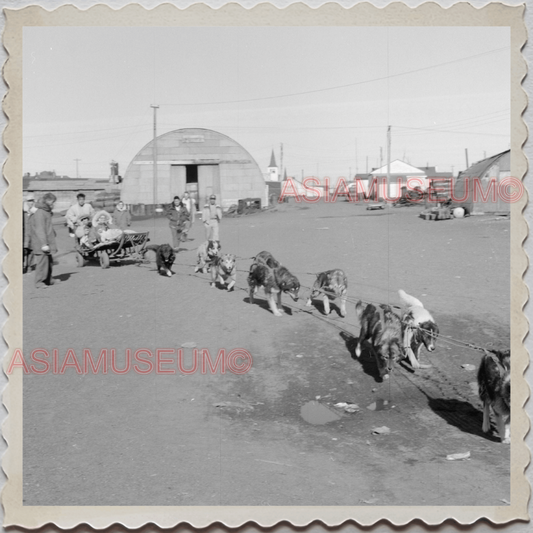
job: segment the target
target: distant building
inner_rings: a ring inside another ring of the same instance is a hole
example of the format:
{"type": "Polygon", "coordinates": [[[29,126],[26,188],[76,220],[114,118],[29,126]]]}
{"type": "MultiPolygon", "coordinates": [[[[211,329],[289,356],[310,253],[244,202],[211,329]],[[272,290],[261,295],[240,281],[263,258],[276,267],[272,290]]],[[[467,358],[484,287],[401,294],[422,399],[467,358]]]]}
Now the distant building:
{"type": "MultiPolygon", "coordinates": [[[[390,163],[390,183],[388,183],[388,190],[384,185],[382,188],[381,183],[385,184],[388,171],[388,166],[386,165],[374,170],[370,174],[370,183],[373,178],[380,178],[380,184],[378,196],[381,200],[385,195],[390,199],[397,198],[400,194],[400,185],[406,185],[407,181],[411,180],[412,186],[420,186],[424,191],[428,185],[426,173],[422,170],[400,160],[395,160],[390,163]],[[381,179],[385,179],[382,183],[381,179]]],[[[368,186],[365,192],[369,193],[368,186]]]]}
{"type": "Polygon", "coordinates": [[[435,178],[442,178],[449,179],[453,178],[453,173],[451,172],[445,172],[437,170],[437,167],[433,166],[429,166],[425,167],[417,167],[425,173],[428,179],[435,178]]]}
{"type": "Polygon", "coordinates": [[[181,196],[187,190],[201,209],[209,196],[214,193],[223,208],[227,208],[242,199],[259,198],[264,206],[267,201],[267,188],[260,168],[249,152],[234,140],[223,134],[215,131],[201,128],[185,128],[172,131],[161,135],[144,146],[128,165],[121,184],[122,190],[122,199],[126,204],[137,205],[142,204],[153,205],[170,203],[175,195],[181,196]],[[154,148],[157,155],[157,194],[154,199],[154,148]]]}
{"type": "Polygon", "coordinates": [[[274,151],[272,150],[271,158],[269,166],[267,168],[268,173],[269,177],[268,176],[268,181],[280,181],[279,171],[279,167],[277,166],[274,154],[274,151]]]}
{"type": "Polygon", "coordinates": [[[309,183],[307,187],[304,187],[303,183],[292,177],[288,177],[281,182],[281,192],[284,198],[295,197],[303,197],[310,199],[321,197],[324,193],[323,187],[318,187],[311,183],[309,183]]]}
{"type": "Polygon", "coordinates": [[[415,167],[400,160],[395,160],[390,163],[390,190],[387,194],[387,189],[381,183],[385,184],[387,175],[387,165],[374,169],[369,174],[356,174],[353,181],[349,187],[351,196],[355,193],[355,180],[359,180],[364,190],[365,194],[369,193],[373,180],[378,177],[380,185],[379,190],[375,188],[372,197],[374,199],[383,198],[383,191],[392,199],[397,197],[400,193],[398,188],[401,180],[401,189],[407,189],[419,188],[425,192],[431,184],[441,190],[449,191],[451,181],[454,175],[450,172],[444,172],[438,171],[436,167],[432,166],[420,167],[415,167]],[[411,180],[409,187],[407,185],[407,180],[411,180]]]}
{"type": "Polygon", "coordinates": [[[107,180],[81,179],[58,178],[54,179],[45,179],[32,177],[25,185],[23,180],[23,188],[24,198],[31,194],[37,200],[43,195],[48,192],[53,193],[57,198],[54,208],[55,213],[65,211],[77,201],[76,197],[78,193],[83,192],[86,196],[86,202],[94,202],[100,194],[106,192],[116,192],[118,197],[119,191],[112,186],[107,180]]]}
{"type": "Polygon", "coordinates": [[[471,215],[489,213],[510,213],[510,203],[503,200],[498,192],[497,188],[501,180],[511,175],[511,152],[508,150],[477,162],[472,165],[464,171],[460,172],[454,184],[453,205],[456,207],[463,207],[467,213],[471,215]],[[491,192],[485,194],[486,198],[481,194],[481,190],[487,191],[491,182],[494,182],[493,187],[496,187],[495,199],[491,192]],[[478,187],[476,193],[474,193],[474,187],[478,187]]]}

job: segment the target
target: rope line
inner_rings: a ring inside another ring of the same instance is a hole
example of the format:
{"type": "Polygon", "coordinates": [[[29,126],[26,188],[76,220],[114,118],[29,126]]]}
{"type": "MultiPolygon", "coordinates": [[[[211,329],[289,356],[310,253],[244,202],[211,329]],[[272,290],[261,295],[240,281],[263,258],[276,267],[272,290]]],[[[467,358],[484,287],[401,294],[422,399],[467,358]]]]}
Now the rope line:
{"type": "MultiPolygon", "coordinates": [[[[490,348],[486,348],[473,343],[454,338],[450,336],[445,336],[439,333],[438,339],[443,342],[457,348],[466,348],[475,351],[482,351],[480,352],[490,351],[490,348]]],[[[304,309],[294,306],[289,303],[285,303],[286,306],[299,312],[304,312],[324,321],[329,324],[346,333],[352,335],[350,331],[340,327],[335,323],[323,316],[319,316],[313,313],[311,309],[304,309]]],[[[360,302],[364,304],[381,305],[380,302],[347,296],[345,297],[346,302],[354,304],[360,302]]],[[[315,291],[333,298],[340,298],[336,294],[319,288],[317,289],[304,285],[299,286],[310,291],[315,291]]],[[[174,265],[186,267],[196,268],[197,264],[192,264],[175,262],[174,265]]],[[[412,328],[425,333],[432,334],[432,332],[419,326],[412,326],[412,328]]],[[[179,274],[195,277],[201,279],[205,279],[195,274],[185,273],[177,273],[179,274]]],[[[235,285],[234,288],[243,291],[248,292],[248,288],[242,287],[235,285]]],[[[237,272],[248,274],[249,270],[236,269],[237,272]]],[[[155,263],[155,260],[145,260],[142,263],[155,263]]],[[[391,308],[401,309],[401,306],[392,305],[391,308]]],[[[240,260],[247,260],[255,258],[253,257],[249,258],[237,258],[240,260]]],[[[409,323],[401,318],[401,323],[406,325],[409,323]]]]}

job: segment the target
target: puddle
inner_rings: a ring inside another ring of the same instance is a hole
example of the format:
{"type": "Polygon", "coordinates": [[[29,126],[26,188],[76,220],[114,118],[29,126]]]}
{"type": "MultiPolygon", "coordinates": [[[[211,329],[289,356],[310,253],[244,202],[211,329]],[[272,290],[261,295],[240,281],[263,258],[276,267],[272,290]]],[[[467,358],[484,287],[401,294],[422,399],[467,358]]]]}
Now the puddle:
{"type": "Polygon", "coordinates": [[[393,406],[394,407],[388,400],[379,399],[367,406],[367,409],[374,411],[390,410],[393,406]]]}
{"type": "Polygon", "coordinates": [[[306,422],[317,425],[324,424],[341,419],[343,417],[326,406],[317,401],[309,401],[301,407],[301,416],[306,422]]]}

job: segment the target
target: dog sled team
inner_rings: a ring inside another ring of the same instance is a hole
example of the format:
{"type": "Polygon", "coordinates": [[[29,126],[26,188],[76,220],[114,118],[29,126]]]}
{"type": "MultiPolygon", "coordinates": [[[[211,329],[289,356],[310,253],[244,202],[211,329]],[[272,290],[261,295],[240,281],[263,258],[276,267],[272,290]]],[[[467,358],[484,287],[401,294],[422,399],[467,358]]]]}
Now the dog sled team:
{"type": "MultiPolygon", "coordinates": [[[[395,364],[403,360],[407,360],[414,371],[428,366],[420,363],[420,353],[423,346],[429,353],[435,350],[439,329],[432,315],[417,298],[399,289],[399,296],[405,310],[400,317],[391,306],[384,304],[376,305],[359,300],[354,307],[361,327],[354,355],[360,358],[365,343],[376,360],[379,374],[382,380],[387,380],[395,364]]],[[[483,432],[490,431],[490,410],[494,414],[499,435],[503,443],[510,443],[510,351],[504,352],[493,350],[483,355],[478,372],[479,395],[483,404],[483,432]]],[[[263,251],[254,257],[248,273],[249,302],[253,304],[259,288],[263,288],[271,312],[278,317],[283,316],[281,300],[282,293],[286,293],[296,302],[299,297],[300,284],[298,279],[269,252],[263,251]]],[[[197,248],[197,262],[195,273],[211,273],[210,286],[215,287],[218,282],[229,291],[234,289],[236,282],[236,256],[232,254],[222,254],[219,240],[207,240],[197,248]]],[[[322,297],[324,313],[328,316],[331,312],[330,301],[339,299],[339,315],[346,318],[346,309],[348,282],[346,275],[340,268],[318,273],[305,305],[312,306],[313,300],[322,297]]],[[[171,276],[171,266],[176,258],[171,245],[161,245],[150,245],[146,248],[155,250],[157,268],[160,273],[171,276]]]]}
{"type": "MultiPolygon", "coordinates": [[[[399,296],[404,308],[403,314],[399,316],[390,305],[367,303],[359,300],[354,307],[360,324],[360,332],[355,349],[355,357],[361,357],[365,343],[375,359],[380,378],[387,381],[396,363],[406,359],[414,371],[428,366],[420,363],[420,353],[423,346],[429,352],[434,352],[439,329],[433,317],[420,301],[402,290],[398,290],[399,296]]],[[[499,435],[503,443],[510,443],[510,351],[485,351],[478,370],[479,395],[483,404],[483,432],[490,431],[490,410],[494,414],[499,435]]],[[[262,251],[254,257],[248,273],[249,301],[252,305],[259,288],[263,288],[271,312],[277,317],[283,316],[281,300],[282,293],[288,294],[295,302],[299,299],[300,281],[268,251],[262,251]]],[[[217,282],[231,292],[236,284],[237,259],[234,254],[222,253],[219,237],[218,226],[221,218],[214,194],[205,209],[204,220],[207,240],[198,247],[195,272],[210,273],[210,286],[216,287],[217,282]]],[[[173,276],[172,268],[180,242],[186,238],[191,223],[181,215],[185,212],[177,197],[168,214],[174,246],[168,244],[144,246],[144,252],[151,250],[155,251],[157,271],[164,276],[173,276]]],[[[324,314],[330,315],[330,300],[340,300],[338,309],[341,317],[346,317],[348,279],[340,268],[318,273],[306,303],[309,308],[314,299],[322,297],[324,314]]],[[[81,244],[102,241],[118,238],[112,231],[123,233],[124,229],[110,229],[109,220],[103,220],[104,212],[94,214],[91,229],[86,212],[78,216],[75,232],[81,244]]]]}

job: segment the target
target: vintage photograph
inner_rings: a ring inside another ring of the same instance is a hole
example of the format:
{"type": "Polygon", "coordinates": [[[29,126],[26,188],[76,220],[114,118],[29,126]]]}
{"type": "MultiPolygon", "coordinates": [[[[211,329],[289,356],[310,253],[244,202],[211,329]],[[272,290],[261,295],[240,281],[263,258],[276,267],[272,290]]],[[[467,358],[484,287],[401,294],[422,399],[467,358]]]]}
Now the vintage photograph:
{"type": "Polygon", "coordinates": [[[35,25],[22,28],[22,206],[21,259],[23,339],[6,372],[22,372],[22,506],[354,506],[473,506],[511,506],[511,381],[513,324],[511,318],[511,213],[525,193],[520,177],[513,176],[511,29],[507,26],[220,25],[168,27],[35,25]]]}

